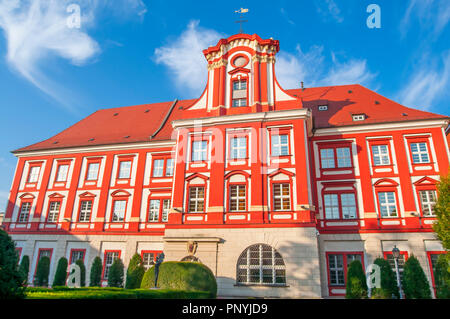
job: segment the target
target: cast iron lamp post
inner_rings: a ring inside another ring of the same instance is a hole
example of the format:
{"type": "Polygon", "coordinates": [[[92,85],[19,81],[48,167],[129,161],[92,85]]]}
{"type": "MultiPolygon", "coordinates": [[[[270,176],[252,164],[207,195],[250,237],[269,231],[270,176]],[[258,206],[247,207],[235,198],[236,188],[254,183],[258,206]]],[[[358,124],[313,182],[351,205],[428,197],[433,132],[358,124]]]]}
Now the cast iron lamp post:
{"type": "Polygon", "coordinates": [[[401,283],[398,264],[398,259],[400,255],[400,251],[395,245],[392,251],[392,252],[395,264],[396,275],[397,279],[397,283],[399,290],[400,299],[403,299],[403,296],[401,283]]]}

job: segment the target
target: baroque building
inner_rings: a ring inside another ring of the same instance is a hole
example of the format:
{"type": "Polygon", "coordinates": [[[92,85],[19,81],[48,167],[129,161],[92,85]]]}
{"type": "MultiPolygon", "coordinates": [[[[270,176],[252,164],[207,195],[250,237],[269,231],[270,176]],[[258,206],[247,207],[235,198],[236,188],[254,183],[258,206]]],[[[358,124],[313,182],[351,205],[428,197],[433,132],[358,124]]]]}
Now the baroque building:
{"type": "Polygon", "coordinates": [[[198,261],[208,266],[217,277],[219,296],[312,297],[342,296],[345,292],[347,264],[358,258],[366,268],[377,256],[391,260],[394,245],[401,250],[400,266],[413,253],[418,259],[433,284],[432,264],[444,250],[431,228],[435,218],[433,207],[436,200],[436,183],[449,169],[449,150],[445,132],[449,123],[449,117],[405,107],[360,85],[349,85],[283,90],[276,79],[275,64],[280,42],[255,35],[238,34],[219,41],[217,45],[203,50],[209,72],[206,87],[200,98],[99,110],[50,139],[13,151],[18,160],[3,225],[16,243],[21,256],[28,255],[31,261],[29,280],[32,284],[38,259],[45,255],[51,258],[50,277],[51,282],[59,258],[66,257],[70,264],[82,258],[89,272],[93,259],[99,255],[103,261],[103,280],[106,285],[109,268],[115,258],[121,258],[126,266],[134,253],[140,254],[147,268],[153,264],[158,253],[164,251],[167,260],[198,261]]]}

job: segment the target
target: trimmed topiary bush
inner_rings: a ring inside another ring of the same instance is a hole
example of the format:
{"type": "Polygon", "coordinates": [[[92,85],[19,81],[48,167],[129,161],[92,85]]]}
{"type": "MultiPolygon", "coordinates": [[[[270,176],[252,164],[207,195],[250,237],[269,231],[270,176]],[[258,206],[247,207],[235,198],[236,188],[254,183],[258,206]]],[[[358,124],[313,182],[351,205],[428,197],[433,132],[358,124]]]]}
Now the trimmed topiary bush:
{"type": "Polygon", "coordinates": [[[120,258],[116,258],[113,263],[109,269],[108,276],[108,287],[114,287],[121,288],[123,287],[124,275],[124,265],[121,259],[120,258]]]}
{"type": "Polygon", "coordinates": [[[67,274],[68,262],[66,258],[65,257],[61,257],[58,262],[52,286],[63,286],[66,284],[67,274]]]}
{"type": "Polygon", "coordinates": [[[347,273],[346,298],[349,299],[358,299],[367,298],[367,287],[365,274],[363,270],[361,262],[356,259],[349,264],[347,273]]]}
{"type": "Polygon", "coordinates": [[[436,288],[436,298],[443,299],[450,299],[450,274],[449,257],[445,254],[441,254],[438,259],[434,271],[434,277],[436,288]]]}
{"type": "Polygon", "coordinates": [[[80,277],[81,275],[80,281],[80,285],[81,287],[85,287],[86,285],[86,268],[83,261],[80,259],[79,259],[74,263],[80,267],[80,277]]]}
{"type": "Polygon", "coordinates": [[[23,278],[23,284],[25,287],[28,283],[29,270],[30,260],[28,255],[24,255],[20,263],[19,270],[22,274],[23,278]]]}
{"type": "Polygon", "coordinates": [[[378,258],[373,262],[380,267],[380,281],[381,287],[372,289],[371,298],[376,299],[390,299],[394,298],[399,299],[399,288],[398,290],[396,275],[392,269],[388,261],[382,258],[378,258]]]}
{"type": "Polygon", "coordinates": [[[98,257],[95,257],[91,267],[90,274],[90,287],[99,287],[101,286],[102,266],[102,262],[101,258],[97,256],[98,257]]]}
{"type": "Polygon", "coordinates": [[[403,289],[406,299],[431,299],[431,293],[429,284],[425,274],[417,258],[412,254],[411,257],[405,262],[404,266],[402,284],[403,289]]]}
{"type": "Polygon", "coordinates": [[[38,262],[34,283],[35,286],[41,286],[48,287],[49,277],[50,261],[49,257],[45,256],[42,256],[38,262]]]}
{"type": "MultiPolygon", "coordinates": [[[[217,294],[217,284],[213,273],[208,267],[200,263],[192,262],[181,262],[170,261],[161,263],[159,270],[158,287],[164,289],[171,289],[193,291],[205,291],[210,293],[215,298],[217,294]]],[[[141,288],[153,288],[155,279],[154,266],[145,273],[142,281],[141,288]]]]}
{"type": "Polygon", "coordinates": [[[18,266],[18,255],[15,249],[15,245],[10,236],[4,230],[0,229],[0,299],[16,299],[24,297],[24,289],[23,285],[24,277],[18,266]]]}
{"type": "Polygon", "coordinates": [[[140,255],[136,253],[137,254],[134,254],[130,261],[127,271],[126,282],[125,288],[128,289],[135,289],[140,288],[143,276],[144,276],[145,270],[142,259],[140,255]]]}

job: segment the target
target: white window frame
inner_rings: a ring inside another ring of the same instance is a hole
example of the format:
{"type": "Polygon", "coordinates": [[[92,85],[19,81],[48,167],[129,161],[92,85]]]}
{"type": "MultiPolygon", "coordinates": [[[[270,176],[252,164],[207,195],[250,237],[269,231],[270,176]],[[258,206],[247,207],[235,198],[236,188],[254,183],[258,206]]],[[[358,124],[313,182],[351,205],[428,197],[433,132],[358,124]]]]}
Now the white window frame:
{"type": "Polygon", "coordinates": [[[437,196],[437,192],[434,190],[419,190],[419,198],[421,206],[423,216],[426,217],[435,217],[436,215],[434,210],[434,206],[436,205],[437,196]],[[425,199],[426,201],[423,200],[424,198],[421,194],[425,194],[425,199]],[[430,212],[428,213],[424,213],[426,212],[425,208],[427,208],[427,212],[430,212]]]}
{"type": "Polygon", "coordinates": [[[131,177],[131,171],[132,161],[130,160],[126,160],[128,161],[120,161],[119,168],[119,173],[118,178],[121,179],[127,179],[131,177]]]}
{"type": "Polygon", "coordinates": [[[92,211],[93,201],[91,200],[81,200],[80,203],[80,209],[79,218],[79,222],[90,222],[92,211]],[[86,203],[88,204],[83,204],[86,203]]]}
{"type": "Polygon", "coordinates": [[[192,162],[205,161],[207,160],[207,146],[208,142],[204,140],[194,140],[192,143],[192,154],[191,158],[192,162]]]}
{"type": "Polygon", "coordinates": [[[95,163],[89,163],[88,166],[88,170],[86,180],[90,181],[97,180],[99,171],[100,163],[99,163],[93,162],[95,163]]]}
{"type": "Polygon", "coordinates": [[[379,145],[373,145],[371,146],[372,150],[373,160],[373,165],[376,166],[381,166],[390,165],[389,147],[385,144],[381,144],[379,145]]]}
{"type": "Polygon", "coordinates": [[[38,182],[40,173],[40,166],[31,166],[30,169],[27,182],[30,183],[34,183],[38,182]]]}
{"type": "Polygon", "coordinates": [[[56,223],[58,220],[59,215],[61,206],[61,202],[59,201],[50,201],[49,204],[48,214],[47,218],[47,222],[52,223],[56,223]]]}
{"type": "Polygon", "coordinates": [[[124,222],[126,212],[127,200],[123,200],[119,199],[113,201],[113,205],[112,222],[124,222]],[[120,207],[119,205],[120,202],[120,207]]]}
{"type": "Polygon", "coordinates": [[[119,252],[115,251],[111,252],[106,252],[105,261],[105,267],[103,277],[104,280],[108,279],[109,271],[110,268],[115,260],[119,258],[119,252]]]}
{"type": "Polygon", "coordinates": [[[18,221],[20,223],[24,223],[28,221],[30,215],[32,204],[31,202],[23,202],[20,209],[18,221]]]}
{"type": "Polygon", "coordinates": [[[162,212],[161,221],[163,222],[167,222],[168,220],[168,216],[170,211],[171,201],[170,199],[163,199],[162,202],[162,212]]]}
{"type": "Polygon", "coordinates": [[[290,183],[273,183],[272,189],[273,193],[273,210],[276,211],[288,211],[292,210],[291,196],[291,192],[290,183]],[[280,209],[276,209],[276,200],[279,199],[280,201],[280,209]],[[280,194],[276,196],[275,188],[279,186],[280,188],[280,194]],[[286,195],[283,194],[283,191],[286,187],[286,185],[289,193],[286,195]],[[286,201],[289,205],[289,209],[284,209],[284,208],[286,201]]]}
{"type": "Polygon", "coordinates": [[[161,203],[160,199],[150,199],[149,203],[149,207],[148,222],[158,222],[159,220],[160,207],[161,203]]]}
{"type": "Polygon", "coordinates": [[[231,159],[243,159],[247,157],[247,138],[245,137],[232,137],[230,141],[230,155],[231,159]]]}
{"type": "Polygon", "coordinates": [[[290,155],[289,152],[289,138],[288,134],[273,134],[271,137],[271,156],[275,157],[280,156],[285,156],[290,155]]]}
{"type": "Polygon", "coordinates": [[[188,213],[203,213],[205,209],[205,198],[204,198],[206,190],[204,186],[190,186],[189,189],[188,213]],[[192,211],[190,210],[191,206],[191,202],[195,203],[194,204],[195,209],[192,211]],[[199,196],[199,189],[200,189],[203,188],[203,196],[199,196]],[[199,210],[200,203],[203,203],[203,210],[199,210]],[[191,189],[195,189],[194,197],[192,197],[191,189]]]}
{"type": "Polygon", "coordinates": [[[242,184],[233,184],[235,185],[230,185],[229,190],[229,210],[233,212],[234,212],[246,211],[246,194],[246,185],[242,184]],[[240,204],[243,200],[244,205],[244,209],[243,210],[239,210],[240,204]],[[240,191],[243,187],[244,191],[244,195],[239,195],[240,191]],[[236,191],[235,195],[233,195],[233,191],[231,190],[236,187],[236,191]],[[235,206],[234,210],[233,206],[235,206]]]}
{"type": "Polygon", "coordinates": [[[426,142],[417,142],[413,143],[410,143],[411,152],[413,164],[417,164],[430,163],[430,158],[428,150],[428,147],[426,142]],[[425,146],[425,150],[421,149],[421,145],[425,146]],[[413,148],[417,148],[414,151],[413,148]],[[415,147],[412,146],[414,145],[415,147]]]}
{"type": "Polygon", "coordinates": [[[382,218],[391,217],[399,217],[397,203],[396,197],[396,193],[393,191],[388,191],[384,192],[378,192],[378,198],[380,210],[380,215],[382,218]],[[389,200],[388,196],[389,192],[393,194],[393,202],[389,200]],[[383,215],[383,207],[386,208],[387,214],[388,215],[383,215]],[[395,210],[393,213],[391,210],[392,206],[395,210]],[[382,202],[382,198],[383,200],[385,202],[382,202]]]}
{"type": "Polygon", "coordinates": [[[170,159],[172,158],[166,160],[166,169],[165,176],[170,177],[168,176],[173,176],[174,172],[174,159],[170,159]]]}
{"type": "Polygon", "coordinates": [[[67,164],[62,164],[58,166],[57,176],[56,178],[56,182],[63,182],[67,181],[68,173],[69,169],[69,165],[67,164]],[[62,169],[63,168],[65,169],[62,169]]]}
{"type": "Polygon", "coordinates": [[[153,168],[153,176],[151,177],[163,177],[164,171],[164,159],[155,159],[153,162],[154,167],[153,168]]]}

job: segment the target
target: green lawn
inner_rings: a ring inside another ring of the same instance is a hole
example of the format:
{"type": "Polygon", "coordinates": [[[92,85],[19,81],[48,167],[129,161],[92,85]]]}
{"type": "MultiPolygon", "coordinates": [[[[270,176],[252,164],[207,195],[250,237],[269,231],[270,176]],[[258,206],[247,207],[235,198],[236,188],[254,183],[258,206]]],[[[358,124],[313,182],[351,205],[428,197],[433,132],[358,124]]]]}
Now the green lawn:
{"type": "Polygon", "coordinates": [[[202,299],[213,298],[210,292],[192,291],[188,291],[165,289],[152,290],[150,289],[133,289],[111,288],[88,287],[84,288],[55,287],[51,289],[49,288],[32,288],[30,287],[26,289],[26,299],[202,299]]]}

